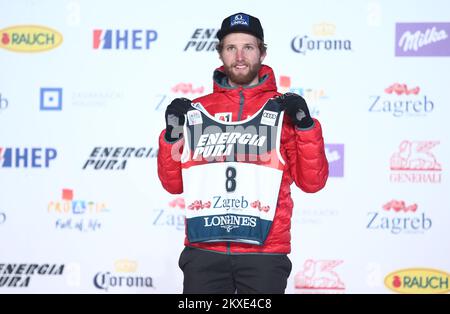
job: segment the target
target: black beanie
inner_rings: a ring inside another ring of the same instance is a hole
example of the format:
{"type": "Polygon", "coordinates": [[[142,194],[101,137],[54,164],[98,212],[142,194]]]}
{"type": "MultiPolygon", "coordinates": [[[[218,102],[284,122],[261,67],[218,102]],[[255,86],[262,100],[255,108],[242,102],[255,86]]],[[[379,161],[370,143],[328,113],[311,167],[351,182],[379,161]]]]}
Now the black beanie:
{"type": "Polygon", "coordinates": [[[224,19],[222,23],[221,28],[217,33],[217,37],[220,41],[227,35],[231,33],[240,32],[248,33],[264,41],[264,36],[262,27],[260,22],[258,18],[252,16],[244,13],[238,13],[230,16],[224,19]]]}

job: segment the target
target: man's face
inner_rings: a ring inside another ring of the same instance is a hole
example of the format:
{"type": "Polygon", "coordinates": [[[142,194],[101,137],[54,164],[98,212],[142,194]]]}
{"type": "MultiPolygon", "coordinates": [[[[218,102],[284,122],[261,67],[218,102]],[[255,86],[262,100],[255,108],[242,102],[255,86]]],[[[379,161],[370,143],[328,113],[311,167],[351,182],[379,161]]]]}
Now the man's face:
{"type": "Polygon", "coordinates": [[[265,56],[266,54],[262,55],[258,47],[258,43],[257,38],[249,34],[243,33],[231,33],[223,38],[223,48],[220,54],[220,57],[224,65],[224,69],[225,73],[229,79],[229,83],[233,86],[254,84],[258,83],[258,74],[265,56]]]}

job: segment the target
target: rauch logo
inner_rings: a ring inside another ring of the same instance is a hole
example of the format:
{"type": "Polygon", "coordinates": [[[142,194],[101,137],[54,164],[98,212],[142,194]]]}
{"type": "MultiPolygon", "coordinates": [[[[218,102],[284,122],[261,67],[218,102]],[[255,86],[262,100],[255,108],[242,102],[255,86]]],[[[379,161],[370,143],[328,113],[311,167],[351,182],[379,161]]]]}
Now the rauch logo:
{"type": "Polygon", "coordinates": [[[368,112],[375,112],[392,114],[395,117],[399,117],[406,116],[410,117],[415,116],[424,116],[434,110],[434,102],[429,99],[426,95],[419,95],[421,90],[419,86],[412,87],[408,87],[407,84],[395,83],[384,89],[384,93],[388,95],[376,95],[370,96],[371,100],[371,104],[368,112]]]}
{"type": "Polygon", "coordinates": [[[412,268],[410,269],[405,269],[396,271],[391,273],[386,276],[384,282],[386,287],[393,291],[398,293],[417,294],[427,294],[446,293],[450,292],[449,282],[450,274],[440,270],[424,268],[412,268]]]}
{"type": "Polygon", "coordinates": [[[403,140],[399,146],[399,151],[394,153],[391,157],[390,162],[390,167],[391,171],[390,178],[390,182],[401,183],[407,182],[412,183],[440,183],[442,179],[441,177],[442,167],[431,150],[439,144],[439,141],[413,141],[403,140]]]}
{"type": "Polygon", "coordinates": [[[41,52],[53,49],[62,44],[63,37],[60,33],[47,27],[35,25],[19,25],[10,27],[0,30],[1,36],[0,47],[15,52],[41,52]]]}

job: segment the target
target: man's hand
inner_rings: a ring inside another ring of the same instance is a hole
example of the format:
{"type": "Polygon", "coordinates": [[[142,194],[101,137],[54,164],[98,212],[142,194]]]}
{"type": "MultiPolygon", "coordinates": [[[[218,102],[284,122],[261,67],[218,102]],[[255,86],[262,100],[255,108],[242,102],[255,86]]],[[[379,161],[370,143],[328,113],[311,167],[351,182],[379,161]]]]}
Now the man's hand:
{"type": "Polygon", "coordinates": [[[314,123],[313,119],[312,119],[306,102],[303,97],[294,93],[286,93],[274,99],[282,106],[285,111],[290,117],[292,121],[298,128],[305,129],[310,128],[314,123]]]}
{"type": "Polygon", "coordinates": [[[182,137],[183,127],[185,120],[185,115],[190,107],[191,105],[191,100],[184,98],[176,98],[170,103],[165,112],[166,129],[165,138],[168,142],[174,142],[182,137]]]}

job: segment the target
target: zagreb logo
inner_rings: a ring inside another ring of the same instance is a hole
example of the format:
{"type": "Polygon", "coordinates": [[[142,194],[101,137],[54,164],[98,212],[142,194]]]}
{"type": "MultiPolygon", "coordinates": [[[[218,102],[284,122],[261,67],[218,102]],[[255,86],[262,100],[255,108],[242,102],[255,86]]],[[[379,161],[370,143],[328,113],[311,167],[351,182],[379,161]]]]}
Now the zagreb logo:
{"type": "Polygon", "coordinates": [[[9,103],[8,99],[3,96],[2,95],[0,92],[0,112],[1,114],[2,110],[6,110],[8,108],[9,104],[9,103]]]}
{"type": "Polygon", "coordinates": [[[308,294],[341,294],[345,292],[346,287],[340,276],[336,271],[335,268],[342,264],[343,260],[317,260],[309,259],[305,261],[302,270],[297,273],[294,278],[296,292],[308,294]]]}
{"type": "Polygon", "coordinates": [[[3,225],[6,221],[7,218],[6,213],[0,211],[0,225],[3,225]]]}
{"type": "Polygon", "coordinates": [[[329,177],[344,177],[344,144],[325,144],[325,151],[326,155],[329,165],[329,177]]]}
{"type": "Polygon", "coordinates": [[[157,40],[158,34],[156,30],[111,30],[95,29],[93,32],[93,49],[98,50],[149,50],[152,45],[153,48],[153,43],[157,40]]]}
{"type": "Polygon", "coordinates": [[[404,269],[395,271],[389,274],[385,278],[384,283],[387,288],[397,293],[414,294],[442,294],[450,292],[450,288],[449,284],[450,274],[444,271],[426,268],[412,268],[408,269],[404,269]]]}
{"type": "Polygon", "coordinates": [[[58,32],[48,27],[35,25],[19,25],[10,27],[0,30],[1,36],[0,47],[15,52],[41,52],[50,50],[59,47],[63,40],[63,36],[58,32]]]}
{"type": "Polygon", "coordinates": [[[57,155],[57,150],[53,148],[18,148],[0,147],[0,168],[49,168],[52,161],[56,159],[57,155]]]}
{"type": "Polygon", "coordinates": [[[390,175],[390,181],[398,183],[408,182],[413,183],[440,183],[442,179],[441,177],[442,167],[431,150],[439,144],[439,141],[411,141],[405,140],[400,143],[398,151],[391,156],[390,163],[391,174],[390,175]]]}
{"type": "Polygon", "coordinates": [[[62,109],[62,88],[41,88],[40,91],[40,110],[43,111],[61,111],[62,109]]]}
{"type": "Polygon", "coordinates": [[[153,222],[153,226],[159,226],[174,227],[178,231],[185,231],[185,216],[184,212],[185,208],[185,203],[184,198],[178,197],[168,202],[168,208],[164,208],[154,209],[155,215],[153,222]]]}
{"type": "Polygon", "coordinates": [[[376,95],[370,96],[371,100],[371,104],[368,112],[383,113],[391,114],[395,117],[401,117],[406,116],[411,117],[416,116],[424,116],[434,110],[434,102],[426,95],[420,96],[421,88],[418,86],[411,87],[403,83],[394,83],[384,89],[384,95],[376,95]]]}
{"type": "Polygon", "coordinates": [[[352,51],[352,44],[351,40],[347,39],[341,39],[329,38],[326,36],[334,36],[336,27],[334,24],[324,23],[313,26],[313,37],[312,38],[307,35],[298,35],[294,37],[291,41],[291,49],[296,53],[306,55],[307,52],[313,52],[346,51],[352,51]]]}
{"type": "Polygon", "coordinates": [[[450,30],[450,23],[396,23],[395,56],[401,57],[440,56],[450,56],[450,40],[449,36],[450,30]]]}
{"type": "Polygon", "coordinates": [[[368,223],[366,228],[370,230],[386,231],[394,235],[405,234],[422,234],[432,228],[433,223],[431,219],[423,212],[418,211],[419,207],[416,203],[408,204],[402,200],[391,200],[382,206],[383,211],[373,211],[368,213],[368,223]]]}

